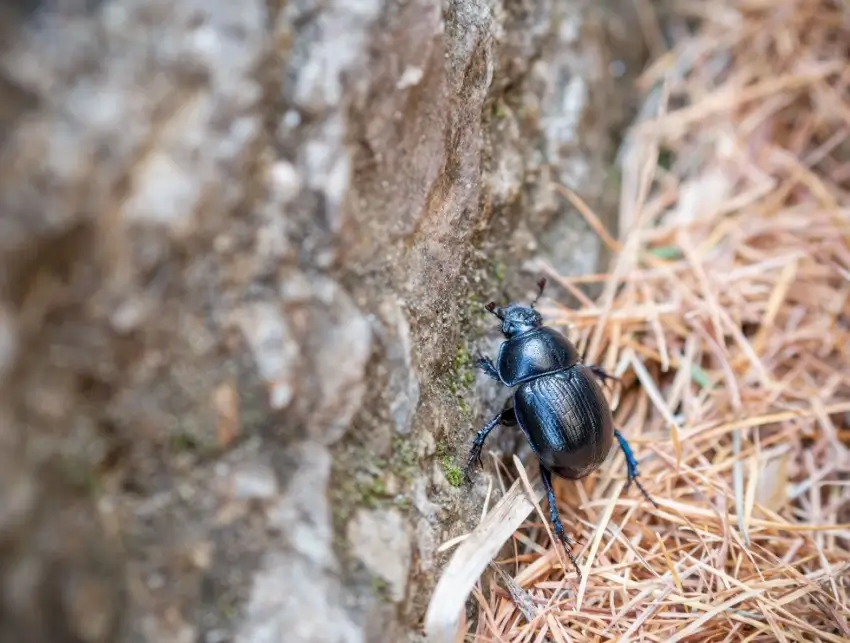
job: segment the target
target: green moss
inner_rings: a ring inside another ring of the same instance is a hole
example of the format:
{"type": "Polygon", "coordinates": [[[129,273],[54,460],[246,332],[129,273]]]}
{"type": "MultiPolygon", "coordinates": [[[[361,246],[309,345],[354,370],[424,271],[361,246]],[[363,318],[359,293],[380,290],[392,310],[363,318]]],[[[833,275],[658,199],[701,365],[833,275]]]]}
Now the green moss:
{"type": "Polygon", "coordinates": [[[383,579],[379,577],[373,576],[371,580],[371,587],[373,595],[380,600],[387,601],[390,597],[388,583],[383,579]]]}
{"type": "Polygon", "coordinates": [[[475,377],[472,358],[468,350],[465,345],[460,345],[457,350],[449,378],[448,387],[453,394],[458,395],[470,389],[474,383],[475,377]]]}
{"type": "Polygon", "coordinates": [[[341,524],[347,521],[353,511],[358,507],[374,509],[392,501],[387,494],[384,482],[379,476],[366,474],[361,471],[345,478],[343,484],[335,489],[337,496],[337,501],[333,503],[334,519],[341,524]]]}
{"type": "Polygon", "coordinates": [[[239,611],[238,603],[236,599],[230,591],[227,591],[220,594],[215,600],[215,605],[219,615],[229,620],[234,618],[238,615],[239,611]]]}
{"type": "Polygon", "coordinates": [[[447,455],[446,455],[441,458],[442,467],[447,480],[452,487],[460,487],[463,481],[463,470],[455,464],[453,460],[447,455]]]}
{"type": "Polygon", "coordinates": [[[406,481],[413,471],[411,463],[416,461],[413,447],[400,441],[393,445],[393,454],[391,458],[379,458],[361,445],[350,447],[346,452],[344,460],[355,464],[345,471],[335,470],[332,487],[333,499],[332,504],[334,525],[341,529],[355,510],[359,507],[372,509],[393,503],[394,499],[386,488],[386,476],[389,471],[406,481]]]}
{"type": "Polygon", "coordinates": [[[366,491],[366,495],[372,498],[376,499],[386,495],[386,489],[383,482],[380,478],[374,478],[366,491]]]}
{"type": "Polygon", "coordinates": [[[470,366],[472,362],[471,357],[468,351],[464,345],[458,348],[455,364],[457,369],[461,369],[470,366]]]}
{"type": "Polygon", "coordinates": [[[502,262],[496,262],[493,267],[493,271],[496,278],[500,283],[504,281],[506,274],[506,265],[502,262]]]}
{"type": "Polygon", "coordinates": [[[171,436],[171,448],[174,453],[183,453],[198,450],[200,445],[193,435],[185,432],[179,432],[171,436]]]}
{"type": "Polygon", "coordinates": [[[409,438],[402,436],[393,437],[392,454],[389,460],[388,465],[391,470],[403,480],[407,480],[415,475],[418,464],[416,451],[414,445],[409,438]]]}
{"type": "Polygon", "coordinates": [[[375,508],[390,501],[390,498],[383,479],[378,476],[369,476],[362,480],[357,486],[357,492],[358,504],[371,508],[375,508]]]}

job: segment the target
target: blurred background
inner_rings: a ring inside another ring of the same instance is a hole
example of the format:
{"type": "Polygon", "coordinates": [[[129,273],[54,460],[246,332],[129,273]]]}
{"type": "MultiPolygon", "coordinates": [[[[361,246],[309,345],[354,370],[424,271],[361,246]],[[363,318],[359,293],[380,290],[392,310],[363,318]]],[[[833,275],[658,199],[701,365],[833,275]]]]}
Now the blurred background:
{"type": "Polygon", "coordinates": [[[850,408],[847,343],[850,285],[850,9],[841,0],[312,0],[2,0],[0,18],[0,641],[14,643],[349,643],[422,640],[426,608],[455,547],[502,498],[518,475],[510,457],[530,453],[516,429],[494,431],[481,473],[468,485],[461,474],[473,433],[500,408],[508,394],[473,368],[478,352],[495,353],[500,339],[482,305],[531,297],[540,274],[550,279],[541,309],[587,356],[623,378],[609,395],[659,509],[622,488],[626,472],[619,455],[581,484],[558,481],[559,507],[585,573],[581,586],[548,537],[544,517],[528,505],[495,562],[459,601],[441,604],[457,641],[669,640],[706,641],[850,641],[847,577],[850,566],[850,408]]]}

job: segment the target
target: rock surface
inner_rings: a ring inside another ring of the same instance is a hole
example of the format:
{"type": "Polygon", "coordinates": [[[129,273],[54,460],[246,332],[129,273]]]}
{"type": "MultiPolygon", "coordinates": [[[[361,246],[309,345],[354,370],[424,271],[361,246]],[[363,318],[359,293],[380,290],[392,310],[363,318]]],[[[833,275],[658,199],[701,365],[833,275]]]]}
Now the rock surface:
{"type": "MultiPolygon", "coordinates": [[[[500,403],[494,389],[472,373],[470,355],[481,341],[482,304],[505,288],[524,295],[535,279],[519,270],[526,260],[543,259],[563,273],[597,269],[600,244],[555,189],[556,182],[573,188],[598,211],[611,213],[617,190],[608,190],[618,133],[630,115],[628,76],[638,71],[642,54],[627,1],[553,0],[243,0],[14,0],[0,10],[0,443],[0,640],[24,643],[231,643],[348,643],[413,639],[440,564],[437,545],[475,524],[485,483],[455,488],[472,429],[500,403]]],[[[515,447],[507,431],[493,445],[515,447]]]]}

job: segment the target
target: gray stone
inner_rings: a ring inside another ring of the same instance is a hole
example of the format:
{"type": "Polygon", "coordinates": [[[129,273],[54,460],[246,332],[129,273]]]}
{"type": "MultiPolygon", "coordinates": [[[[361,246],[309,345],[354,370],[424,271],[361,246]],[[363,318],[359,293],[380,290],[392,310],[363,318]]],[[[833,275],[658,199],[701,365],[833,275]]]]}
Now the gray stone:
{"type": "Polygon", "coordinates": [[[317,490],[325,489],[330,475],[330,454],[320,446],[308,442],[292,447],[292,451],[298,462],[297,469],[290,479],[285,493],[267,512],[269,524],[281,531],[286,545],[319,568],[335,569],[337,565],[332,549],[332,532],[330,508],[324,494],[317,494],[317,490]]]}
{"type": "Polygon", "coordinates": [[[279,307],[269,302],[259,302],[233,312],[232,319],[239,327],[249,343],[260,374],[269,388],[270,404],[274,409],[282,409],[288,407],[293,395],[293,381],[300,354],[298,345],[279,307]]]}
{"type": "Polygon", "coordinates": [[[252,592],[246,607],[244,620],[238,628],[235,639],[236,643],[279,643],[283,641],[295,641],[307,643],[361,643],[365,640],[361,629],[346,612],[341,601],[342,588],[335,578],[323,575],[315,576],[312,565],[300,558],[271,552],[262,563],[259,571],[254,578],[252,592]]]}
{"type": "Polygon", "coordinates": [[[400,601],[404,598],[411,557],[411,546],[409,528],[403,516],[396,510],[377,510],[373,511],[359,510],[348,524],[347,536],[355,556],[366,566],[369,571],[388,583],[390,595],[394,601],[400,601]]]}
{"type": "Polygon", "coordinates": [[[231,493],[235,499],[250,499],[267,500],[276,496],[278,492],[278,482],[273,470],[267,466],[245,462],[237,466],[236,470],[232,472],[231,485],[231,493]]]}
{"type": "Polygon", "coordinates": [[[416,371],[413,365],[413,350],[408,322],[396,299],[392,298],[380,304],[380,319],[372,315],[373,330],[380,340],[384,350],[384,358],[390,373],[388,380],[387,398],[391,399],[389,411],[396,431],[402,435],[409,435],[420,398],[420,387],[416,371]]]}

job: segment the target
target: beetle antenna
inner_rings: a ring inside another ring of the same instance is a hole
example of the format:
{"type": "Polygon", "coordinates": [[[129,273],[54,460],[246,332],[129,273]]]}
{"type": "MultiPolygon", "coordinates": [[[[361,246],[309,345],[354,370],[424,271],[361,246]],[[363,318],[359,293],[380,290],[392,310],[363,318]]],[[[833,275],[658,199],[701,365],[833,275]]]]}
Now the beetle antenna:
{"type": "Polygon", "coordinates": [[[532,302],[530,307],[534,308],[541,297],[544,291],[544,289],[547,283],[547,279],[545,277],[540,279],[537,283],[538,288],[538,292],[536,296],[532,302]]]}
{"type": "Polygon", "coordinates": [[[503,316],[496,310],[496,306],[495,302],[489,302],[485,307],[486,310],[501,320],[503,319],[503,316]]]}

